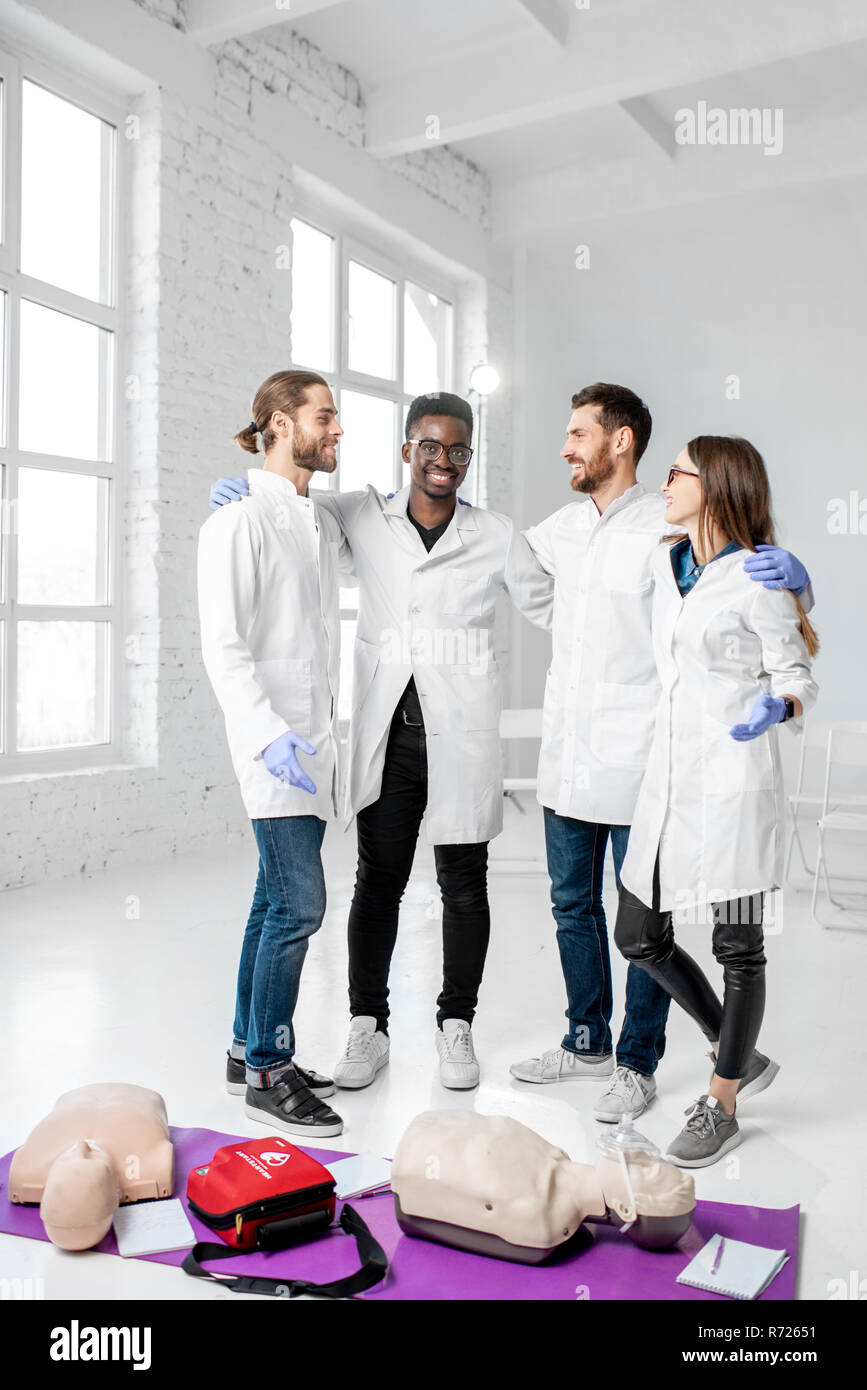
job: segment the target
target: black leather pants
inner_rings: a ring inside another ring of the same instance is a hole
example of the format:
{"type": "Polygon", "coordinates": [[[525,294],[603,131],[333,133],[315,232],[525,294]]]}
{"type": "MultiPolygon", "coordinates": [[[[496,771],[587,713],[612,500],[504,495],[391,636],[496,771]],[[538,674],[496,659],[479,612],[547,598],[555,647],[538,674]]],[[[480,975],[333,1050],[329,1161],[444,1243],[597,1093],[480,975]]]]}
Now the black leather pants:
{"type": "MultiPolygon", "coordinates": [[[[708,1040],[718,1045],[716,1072],[721,1079],[737,1079],[743,1077],[757,1041],[765,1006],[765,963],[762,923],[763,894],[713,905],[712,952],[724,971],[724,997],[722,1005],[699,965],[675,942],[671,912],[648,906],[621,886],[614,941],[625,958],[647,971],[696,1022],[708,1040]]],[[[654,883],[654,904],[659,900],[658,863],[654,883]]]]}

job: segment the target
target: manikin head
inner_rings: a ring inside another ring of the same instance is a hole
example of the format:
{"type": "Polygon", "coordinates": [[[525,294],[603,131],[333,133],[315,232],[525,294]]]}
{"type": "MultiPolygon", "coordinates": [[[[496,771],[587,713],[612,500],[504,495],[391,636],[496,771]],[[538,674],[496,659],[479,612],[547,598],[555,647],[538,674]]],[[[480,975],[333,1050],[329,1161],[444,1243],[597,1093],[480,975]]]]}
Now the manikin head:
{"type": "Polygon", "coordinates": [[[47,1174],[40,1205],[40,1213],[48,1238],[59,1247],[70,1250],[86,1249],[98,1244],[108,1231],[120,1201],[121,1193],[112,1158],[101,1147],[86,1139],[80,1139],[54,1160],[47,1174]]]}
{"type": "Polygon", "coordinates": [[[573,491],[592,496],[607,492],[617,495],[634,484],[636,467],[647,446],[652,428],[650,412],[637,395],[626,387],[604,383],[596,383],[575,394],[572,399],[572,414],[567,429],[567,441],[560,453],[572,469],[571,484],[573,491]]]}

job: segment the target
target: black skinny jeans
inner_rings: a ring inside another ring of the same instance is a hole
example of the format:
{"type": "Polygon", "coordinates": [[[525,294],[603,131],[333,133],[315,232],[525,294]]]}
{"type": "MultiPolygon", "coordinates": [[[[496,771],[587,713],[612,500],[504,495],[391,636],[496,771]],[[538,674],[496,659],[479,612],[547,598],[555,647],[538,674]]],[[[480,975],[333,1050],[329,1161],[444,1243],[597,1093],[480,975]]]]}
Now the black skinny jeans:
{"type": "MultiPolygon", "coordinates": [[[[358,869],[348,928],[350,1013],[375,1017],[379,1029],[387,1032],[389,968],[398,930],[399,906],[411,872],[420,825],[427,801],[427,753],[424,727],[406,725],[399,709],[393,719],[388,739],[381,792],[377,801],[358,813],[358,869]]],[[[456,1017],[472,1024],[489,941],[490,915],[487,894],[487,843],[435,846],[434,853],[443,910],[443,987],[437,1001],[437,1022],[456,1017]]]]}
{"type": "Polygon", "coordinates": [[[762,893],[713,906],[712,952],[724,971],[724,999],[722,1005],[699,965],[675,943],[671,911],[659,911],[659,881],[657,860],[653,889],[654,906],[648,907],[626,889],[621,887],[614,942],[626,958],[648,972],[695,1021],[708,1040],[719,1045],[715,1072],[721,1079],[739,1079],[744,1075],[757,1042],[765,1005],[765,963],[762,923],[763,903],[762,893]]]}

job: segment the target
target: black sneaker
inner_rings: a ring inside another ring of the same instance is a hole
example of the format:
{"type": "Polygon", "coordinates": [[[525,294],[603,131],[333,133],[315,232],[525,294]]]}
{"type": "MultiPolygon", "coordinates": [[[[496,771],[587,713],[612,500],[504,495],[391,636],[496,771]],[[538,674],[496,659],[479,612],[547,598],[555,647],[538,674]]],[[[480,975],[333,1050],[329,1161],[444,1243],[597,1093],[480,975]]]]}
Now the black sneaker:
{"type": "Polygon", "coordinates": [[[250,1118],[297,1136],[315,1138],[337,1135],[343,1131],[343,1120],[322,1101],[316,1097],[294,1067],[287,1071],[278,1083],[268,1089],[259,1089],[248,1086],[246,1090],[245,1113],[250,1118]]]}
{"type": "MultiPolygon", "coordinates": [[[[245,1061],[232,1058],[231,1054],[227,1054],[226,1077],[226,1089],[230,1095],[245,1095],[247,1089],[245,1061]]],[[[334,1081],[312,1070],[303,1068],[295,1063],[295,1070],[315,1096],[323,1099],[335,1094],[336,1089],[334,1081]]]]}

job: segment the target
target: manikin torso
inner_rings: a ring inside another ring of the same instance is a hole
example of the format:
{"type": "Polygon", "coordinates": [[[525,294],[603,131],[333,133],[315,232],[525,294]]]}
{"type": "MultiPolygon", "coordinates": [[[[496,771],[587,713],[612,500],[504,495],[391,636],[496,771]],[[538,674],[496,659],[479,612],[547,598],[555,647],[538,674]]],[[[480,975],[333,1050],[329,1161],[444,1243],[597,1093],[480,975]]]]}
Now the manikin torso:
{"type": "Polygon", "coordinates": [[[122,1203],[171,1196],[173,1181],[173,1154],[164,1101],[156,1092],[134,1085],[106,1083],[82,1087],[62,1095],[13,1156],[9,1177],[9,1199],[17,1203],[38,1203],[48,1238],[64,1249],[85,1249],[97,1244],[108,1231],[116,1209],[122,1203]]]}

